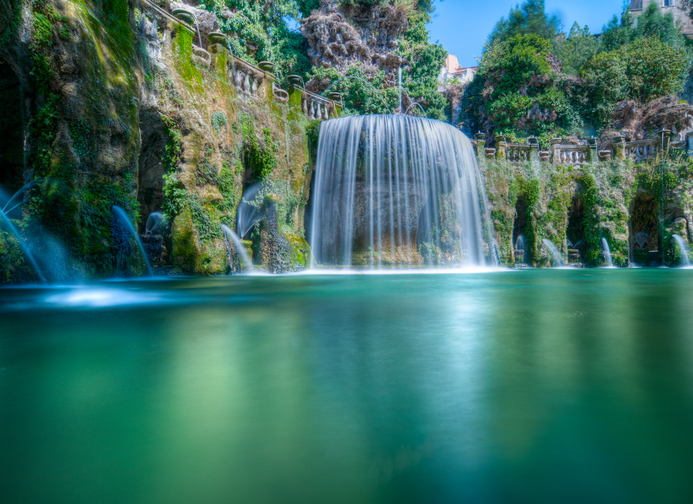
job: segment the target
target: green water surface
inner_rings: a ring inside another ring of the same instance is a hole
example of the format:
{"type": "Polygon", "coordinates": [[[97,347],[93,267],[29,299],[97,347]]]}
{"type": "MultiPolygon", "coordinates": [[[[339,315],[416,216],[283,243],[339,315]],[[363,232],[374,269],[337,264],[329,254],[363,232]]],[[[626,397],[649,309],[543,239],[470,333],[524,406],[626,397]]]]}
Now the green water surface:
{"type": "Polygon", "coordinates": [[[602,502],[693,503],[693,270],[547,270],[464,274],[249,277],[112,282],[73,287],[0,289],[0,503],[313,503],[602,502]]]}

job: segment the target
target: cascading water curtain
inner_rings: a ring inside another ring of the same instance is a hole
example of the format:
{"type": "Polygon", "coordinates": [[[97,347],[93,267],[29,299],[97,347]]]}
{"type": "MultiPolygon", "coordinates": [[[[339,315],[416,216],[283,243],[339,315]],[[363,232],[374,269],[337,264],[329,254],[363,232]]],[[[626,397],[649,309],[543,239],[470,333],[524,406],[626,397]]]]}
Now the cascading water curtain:
{"type": "Polygon", "coordinates": [[[380,115],[342,118],[323,122],[321,127],[314,186],[311,243],[314,261],[319,265],[376,268],[391,268],[430,265],[442,266],[497,265],[497,256],[482,178],[471,143],[459,130],[442,122],[409,116],[380,115]]]}

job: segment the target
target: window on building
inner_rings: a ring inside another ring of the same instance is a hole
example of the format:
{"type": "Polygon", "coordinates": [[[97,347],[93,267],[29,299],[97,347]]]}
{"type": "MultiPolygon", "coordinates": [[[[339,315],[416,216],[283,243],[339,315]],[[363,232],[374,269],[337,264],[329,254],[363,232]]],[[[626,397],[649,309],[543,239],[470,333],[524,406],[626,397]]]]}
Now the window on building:
{"type": "Polygon", "coordinates": [[[675,0],[662,0],[662,3],[664,7],[669,7],[674,6],[674,4],[675,0]]]}

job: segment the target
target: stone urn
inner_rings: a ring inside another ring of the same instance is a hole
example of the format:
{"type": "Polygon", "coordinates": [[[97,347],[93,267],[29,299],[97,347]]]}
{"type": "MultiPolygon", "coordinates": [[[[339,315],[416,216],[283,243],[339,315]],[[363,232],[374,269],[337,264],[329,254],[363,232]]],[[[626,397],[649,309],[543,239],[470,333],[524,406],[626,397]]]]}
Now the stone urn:
{"type": "Polygon", "coordinates": [[[551,153],[550,151],[540,151],[539,153],[540,161],[545,162],[546,162],[550,161],[550,157],[551,153]]]}
{"type": "Polygon", "coordinates": [[[172,11],[173,16],[182,21],[190,25],[194,25],[195,21],[195,16],[189,11],[185,9],[177,8],[172,11]]]}
{"type": "Polygon", "coordinates": [[[288,75],[287,80],[292,86],[301,88],[301,90],[304,86],[304,82],[302,78],[300,76],[296,75],[288,75]]]}
{"type": "Polygon", "coordinates": [[[613,156],[613,154],[611,150],[603,150],[598,152],[599,159],[603,161],[611,161],[613,156]]]}
{"type": "Polygon", "coordinates": [[[228,40],[227,36],[220,32],[212,32],[207,35],[208,40],[210,44],[219,44],[226,45],[228,40]]]}
{"type": "Polygon", "coordinates": [[[327,96],[329,99],[335,102],[341,103],[343,98],[343,94],[336,92],[329,92],[327,96]]]}
{"type": "Polygon", "coordinates": [[[258,67],[263,71],[274,74],[276,71],[276,67],[274,63],[267,61],[263,61],[258,64],[258,67]]]}
{"type": "Polygon", "coordinates": [[[562,143],[562,138],[553,138],[550,140],[550,144],[553,145],[558,145],[562,143]]]}

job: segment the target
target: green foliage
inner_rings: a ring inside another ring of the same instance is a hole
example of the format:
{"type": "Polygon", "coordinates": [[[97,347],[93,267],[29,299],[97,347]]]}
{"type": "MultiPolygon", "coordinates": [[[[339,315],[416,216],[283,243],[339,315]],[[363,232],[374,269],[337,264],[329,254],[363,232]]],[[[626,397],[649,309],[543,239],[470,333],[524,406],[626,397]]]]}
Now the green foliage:
{"type": "Polygon", "coordinates": [[[167,174],[163,176],[165,181],[163,189],[164,198],[163,205],[163,211],[164,215],[168,221],[172,222],[175,217],[180,214],[187,204],[189,199],[189,194],[187,190],[183,185],[175,174],[167,174]]]}
{"type": "Polygon", "coordinates": [[[305,18],[309,16],[312,11],[320,8],[320,0],[296,0],[296,5],[301,18],[305,18]]]}
{"type": "Polygon", "coordinates": [[[254,64],[263,60],[275,63],[279,82],[283,85],[285,77],[291,74],[304,74],[310,70],[310,64],[307,54],[307,46],[304,38],[299,32],[290,30],[287,25],[287,19],[296,19],[309,14],[311,9],[319,7],[314,1],[278,0],[261,2],[252,0],[204,0],[199,7],[204,8],[216,14],[220,21],[220,31],[227,34],[238,34],[238,39],[230,37],[229,42],[232,53],[237,57],[254,64]],[[247,48],[249,43],[258,45],[258,53],[254,56],[248,53],[247,48]],[[235,14],[227,19],[220,14],[230,8],[235,14]]]}
{"type": "Polygon", "coordinates": [[[221,111],[217,111],[212,114],[211,120],[212,126],[214,130],[218,135],[223,127],[228,127],[228,121],[227,117],[225,113],[221,111]]]}
{"type": "Polygon", "coordinates": [[[426,117],[444,120],[447,116],[447,101],[443,95],[438,92],[438,76],[448,52],[441,45],[428,42],[429,35],[426,26],[426,22],[424,16],[418,16],[410,20],[410,26],[400,43],[398,54],[410,63],[409,70],[403,75],[403,86],[410,98],[422,105],[426,112],[426,117]]]}
{"type": "Polygon", "coordinates": [[[560,60],[563,67],[563,73],[571,75],[577,75],[585,64],[593,58],[600,50],[600,45],[599,40],[592,35],[588,27],[581,28],[576,22],[572,27],[567,39],[563,40],[554,37],[552,45],[552,53],[560,60]]]}
{"type": "Polygon", "coordinates": [[[211,214],[204,209],[202,203],[197,195],[191,194],[189,198],[188,202],[193,222],[199,234],[200,240],[203,243],[216,239],[221,238],[222,232],[220,225],[212,218],[211,214]]]}
{"type": "Polygon", "coordinates": [[[487,46],[489,47],[496,43],[506,41],[518,36],[531,34],[536,35],[546,40],[552,40],[559,31],[561,26],[560,21],[557,16],[548,16],[545,12],[544,0],[525,0],[522,4],[511,9],[507,19],[503,18],[497,23],[494,29],[489,36],[487,46]]]}
{"type": "Polygon", "coordinates": [[[522,136],[561,136],[578,133],[582,125],[582,121],[555,75],[551,71],[548,61],[551,48],[550,43],[536,34],[518,36],[504,42],[495,43],[488,48],[481,63],[481,67],[474,80],[465,91],[463,103],[473,130],[482,129],[483,113],[501,131],[522,136]]]}
{"type": "Polygon", "coordinates": [[[205,145],[205,152],[202,158],[198,163],[196,169],[197,181],[197,185],[201,187],[208,185],[216,185],[220,182],[219,176],[219,172],[216,166],[211,163],[210,159],[213,154],[213,150],[210,145],[205,145]]]}
{"type": "Polygon", "coordinates": [[[329,79],[331,82],[329,90],[342,93],[344,106],[342,114],[345,116],[352,115],[379,114],[392,113],[399,103],[399,96],[397,88],[384,88],[385,73],[377,72],[370,80],[359,64],[351,66],[343,76],[335,68],[327,68],[313,69],[312,78],[319,80],[329,79]]]}
{"type": "Polygon", "coordinates": [[[245,168],[251,167],[254,179],[260,181],[266,181],[278,164],[276,156],[277,147],[272,140],[270,129],[264,129],[264,146],[262,146],[255,131],[255,119],[251,116],[242,112],[239,116],[241,127],[243,141],[242,148],[242,157],[245,168]]]}
{"type": "Polygon", "coordinates": [[[660,97],[679,92],[683,89],[689,67],[688,53],[684,48],[664,44],[659,38],[648,38],[612,51],[599,54],[586,65],[582,73],[586,107],[584,111],[585,117],[599,127],[607,126],[617,102],[627,99],[645,103],[660,97]]]}
{"type": "Polygon", "coordinates": [[[656,38],[668,46],[681,47],[690,45],[690,41],[683,35],[674,20],[673,16],[670,12],[663,14],[657,2],[652,2],[638,18],[636,26],[630,13],[625,9],[620,21],[615,15],[603,28],[601,37],[602,49],[606,51],[612,51],[636,41],[648,38],[656,38]]]}
{"type": "Polygon", "coordinates": [[[73,143],[73,148],[76,154],[82,159],[86,159],[91,153],[89,141],[91,134],[91,128],[88,122],[84,121],[75,121],[70,123],[69,129],[69,133],[73,143]]]}

